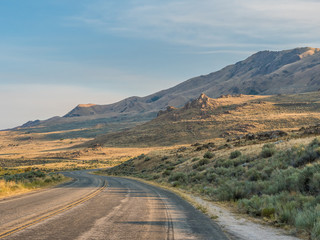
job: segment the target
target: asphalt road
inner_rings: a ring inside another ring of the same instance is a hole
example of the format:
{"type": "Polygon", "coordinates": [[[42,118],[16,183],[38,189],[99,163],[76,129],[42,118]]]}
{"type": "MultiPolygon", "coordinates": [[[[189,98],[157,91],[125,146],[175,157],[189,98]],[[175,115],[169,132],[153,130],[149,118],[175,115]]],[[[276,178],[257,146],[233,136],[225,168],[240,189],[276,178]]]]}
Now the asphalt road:
{"type": "Polygon", "coordinates": [[[43,239],[61,239],[65,240],[72,239],[82,240],[87,239],[112,239],[116,240],[123,239],[137,240],[180,239],[204,239],[221,240],[228,239],[222,231],[213,221],[171,192],[130,179],[91,175],[84,171],[69,172],[65,175],[75,178],[73,182],[55,188],[18,197],[0,201],[0,239],[6,239],[25,240],[30,239],[34,240],[43,239]]]}

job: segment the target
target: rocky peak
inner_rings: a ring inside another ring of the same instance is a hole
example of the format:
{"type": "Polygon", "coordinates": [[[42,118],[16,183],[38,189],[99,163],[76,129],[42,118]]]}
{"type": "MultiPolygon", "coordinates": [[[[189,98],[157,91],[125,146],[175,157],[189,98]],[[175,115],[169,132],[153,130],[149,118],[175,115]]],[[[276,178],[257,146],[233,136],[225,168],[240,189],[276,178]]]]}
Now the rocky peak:
{"type": "Polygon", "coordinates": [[[218,105],[217,102],[207,96],[203,93],[201,93],[201,95],[196,99],[186,104],[184,108],[187,109],[194,108],[198,108],[202,109],[207,108],[213,108],[217,106],[218,105]]]}
{"type": "Polygon", "coordinates": [[[76,108],[86,108],[91,107],[97,105],[95,104],[80,104],[76,106],[78,107],[76,108]]]}
{"type": "Polygon", "coordinates": [[[311,56],[319,52],[320,52],[320,48],[314,48],[308,47],[304,49],[306,50],[299,55],[300,59],[302,59],[306,57],[311,56]]]}

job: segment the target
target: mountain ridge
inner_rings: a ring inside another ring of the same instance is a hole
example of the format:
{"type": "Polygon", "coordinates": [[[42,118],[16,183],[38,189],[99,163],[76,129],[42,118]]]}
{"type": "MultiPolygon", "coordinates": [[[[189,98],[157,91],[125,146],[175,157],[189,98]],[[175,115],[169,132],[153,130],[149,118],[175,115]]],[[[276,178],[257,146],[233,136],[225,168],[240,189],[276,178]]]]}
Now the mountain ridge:
{"type": "MultiPolygon", "coordinates": [[[[219,79],[225,78],[224,81],[237,81],[240,74],[242,78],[247,77],[257,77],[259,81],[259,77],[273,73],[277,74],[282,67],[289,68],[293,64],[312,56],[317,55],[317,63],[320,64],[320,49],[307,47],[304,48],[296,48],[291,50],[277,51],[261,51],[254,54],[242,61],[240,61],[232,65],[227,66],[216,72],[211,73],[192,78],[181,83],[171,88],[160,91],[144,97],[130,97],[116,103],[105,105],[98,105],[91,107],[94,108],[97,106],[105,107],[106,111],[116,110],[121,112],[136,111],[136,110],[143,111],[151,110],[155,102],[159,104],[158,108],[163,109],[168,106],[179,107],[198,96],[201,92],[205,93],[210,97],[217,97],[222,94],[260,94],[264,95],[282,93],[296,93],[301,91],[290,90],[279,92],[275,92],[275,89],[271,90],[265,88],[250,86],[241,89],[235,84],[227,89],[223,89],[221,93],[216,93],[218,92],[211,89],[218,86],[209,86],[212,82],[212,78],[220,80],[219,79]],[[164,100],[162,99],[165,95],[169,95],[168,99],[164,100]],[[186,93],[183,97],[179,93],[186,93]],[[140,109],[136,109],[138,104],[140,105],[140,109]]],[[[315,89],[306,89],[306,91],[311,91],[315,89]]],[[[69,117],[68,113],[65,117],[69,117]]],[[[248,81],[244,81],[246,84],[248,81]]]]}
{"type": "MultiPolygon", "coordinates": [[[[176,108],[182,106],[196,98],[202,93],[204,93],[211,98],[215,98],[221,95],[234,94],[260,95],[289,94],[308,92],[320,89],[320,48],[315,48],[305,47],[279,51],[260,51],[250,56],[244,60],[225,67],[218,71],[192,78],[185,81],[171,88],[159,91],[144,97],[133,96],[112,104],[102,105],[78,105],[68,113],[62,117],[42,121],[38,121],[22,126],[22,130],[31,126],[38,131],[50,131],[56,129],[78,129],[82,125],[86,128],[96,128],[98,124],[110,123],[115,124],[112,128],[103,128],[99,133],[104,133],[110,131],[115,131],[146,122],[156,117],[159,110],[165,110],[169,105],[176,108]]],[[[98,133],[96,132],[88,136],[91,137],[98,133]]]]}

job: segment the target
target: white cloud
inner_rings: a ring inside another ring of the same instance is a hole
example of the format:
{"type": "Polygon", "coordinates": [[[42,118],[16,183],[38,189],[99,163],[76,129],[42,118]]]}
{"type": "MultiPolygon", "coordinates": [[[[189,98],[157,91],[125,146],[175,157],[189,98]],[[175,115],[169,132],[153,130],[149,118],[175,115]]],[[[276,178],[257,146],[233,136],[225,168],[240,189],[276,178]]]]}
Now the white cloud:
{"type": "Polygon", "coordinates": [[[175,43],[201,47],[215,47],[224,43],[227,49],[229,45],[236,44],[245,47],[250,43],[262,46],[278,46],[285,43],[289,43],[313,42],[320,37],[319,27],[320,23],[320,16],[318,12],[320,8],[320,2],[309,0],[258,0],[254,1],[248,0],[192,0],[154,1],[140,0],[126,8],[118,7],[107,5],[103,2],[95,3],[95,7],[91,6],[86,12],[76,18],[77,22],[101,31],[123,34],[134,37],[150,38],[175,43]]]}

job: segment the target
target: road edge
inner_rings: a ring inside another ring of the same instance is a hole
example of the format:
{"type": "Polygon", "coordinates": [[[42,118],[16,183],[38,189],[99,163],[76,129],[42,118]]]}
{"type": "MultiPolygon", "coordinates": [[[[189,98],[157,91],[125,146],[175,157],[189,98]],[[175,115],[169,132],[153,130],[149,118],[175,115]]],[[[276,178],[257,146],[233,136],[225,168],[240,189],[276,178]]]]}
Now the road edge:
{"type": "Polygon", "coordinates": [[[100,172],[93,172],[93,174],[104,176],[117,177],[125,178],[134,180],[160,188],[171,192],[177,195],[192,205],[192,206],[200,211],[207,216],[213,221],[218,224],[222,231],[232,240],[248,240],[247,236],[243,236],[232,230],[231,227],[218,220],[220,211],[226,212],[231,215],[235,218],[250,222],[250,223],[255,224],[264,229],[267,228],[273,230],[274,234],[280,236],[279,240],[280,239],[287,240],[302,240],[298,236],[294,236],[284,229],[274,227],[258,219],[252,218],[248,216],[236,213],[218,203],[206,200],[199,196],[194,195],[180,189],[175,188],[163,185],[162,184],[135,177],[127,176],[118,176],[103,174],[100,172]],[[218,214],[212,213],[208,207],[208,204],[212,205],[213,207],[217,209],[218,214]]]}

